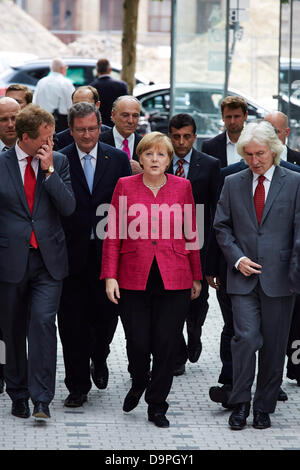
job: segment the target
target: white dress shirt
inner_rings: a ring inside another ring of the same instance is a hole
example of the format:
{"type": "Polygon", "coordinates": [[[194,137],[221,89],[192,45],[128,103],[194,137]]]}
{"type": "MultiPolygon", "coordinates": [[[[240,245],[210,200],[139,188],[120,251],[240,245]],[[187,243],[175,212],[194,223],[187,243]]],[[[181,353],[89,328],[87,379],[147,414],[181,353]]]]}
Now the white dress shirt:
{"type": "MultiPolygon", "coordinates": [[[[23,183],[24,185],[24,179],[25,171],[28,161],[27,163],[27,158],[29,155],[22,150],[19,146],[17,142],[15,145],[15,149],[17,156],[19,166],[23,183]]],[[[37,157],[33,157],[31,164],[32,167],[34,171],[36,178],[37,178],[38,171],[39,167],[39,158],[37,157]]]]}
{"type": "Polygon", "coordinates": [[[281,160],[286,161],[287,161],[287,149],[286,145],[284,145],[284,149],[281,154],[280,157],[281,160]]]}
{"type": "MultiPolygon", "coordinates": [[[[266,178],[263,182],[264,187],[265,191],[265,201],[266,201],[270,187],[273,176],[275,170],[275,166],[273,164],[266,172],[263,176],[266,178]]],[[[254,198],[254,196],[256,187],[257,187],[259,178],[260,175],[253,172],[252,190],[252,194],[254,198]]],[[[235,268],[238,269],[238,266],[240,262],[243,258],[246,258],[246,256],[243,256],[239,258],[235,264],[235,268]]]]}
{"type": "MultiPolygon", "coordinates": [[[[112,132],[113,130],[113,134],[116,148],[122,150],[124,145],[124,143],[123,145],[124,137],[117,131],[116,126],[114,126],[112,132]]],[[[135,140],[135,136],[133,132],[129,137],[127,137],[128,142],[128,146],[130,151],[131,158],[132,158],[135,140]]]]}
{"type": "Polygon", "coordinates": [[[33,98],[33,103],[37,104],[42,108],[51,113],[57,110],[59,114],[66,115],[68,114],[68,110],[72,105],[72,94],[75,89],[71,81],[62,74],[57,72],[50,72],[49,75],[39,80],[33,98]]]}
{"type": "Polygon", "coordinates": [[[228,167],[230,164],[236,163],[240,161],[241,157],[237,152],[237,143],[233,143],[230,139],[227,132],[226,133],[226,149],[227,159],[227,163],[228,167]]]}
{"type": "MultiPolygon", "coordinates": [[[[91,163],[95,172],[97,159],[98,144],[98,142],[95,147],[88,153],[88,155],[91,155],[91,163]]],[[[84,163],[85,161],[84,156],[87,155],[87,153],[80,150],[77,144],[76,145],[76,146],[82,168],[84,168],[84,163]]]]}

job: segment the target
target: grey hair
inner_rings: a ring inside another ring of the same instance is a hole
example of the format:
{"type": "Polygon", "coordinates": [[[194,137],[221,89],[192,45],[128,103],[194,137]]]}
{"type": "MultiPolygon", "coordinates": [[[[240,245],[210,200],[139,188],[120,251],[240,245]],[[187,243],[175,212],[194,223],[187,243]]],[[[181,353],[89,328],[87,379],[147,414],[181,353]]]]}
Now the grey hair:
{"type": "Polygon", "coordinates": [[[140,105],[141,107],[139,100],[135,97],[131,95],[121,95],[114,101],[112,106],[112,110],[115,111],[118,104],[119,103],[124,100],[126,99],[137,103],[139,106],[140,109],[140,105]]]}
{"type": "Polygon", "coordinates": [[[238,140],[237,145],[237,151],[245,160],[244,147],[250,144],[250,142],[254,142],[261,145],[268,145],[271,151],[275,153],[276,155],[274,159],[274,165],[278,167],[280,160],[280,156],[284,149],[284,145],[282,143],[279,139],[273,126],[270,122],[263,120],[259,122],[254,122],[246,124],[238,140]]]}
{"type": "Polygon", "coordinates": [[[61,59],[60,58],[56,58],[52,60],[51,65],[51,71],[56,72],[60,72],[60,70],[61,68],[66,66],[65,62],[61,59]]]}
{"type": "Polygon", "coordinates": [[[73,105],[72,106],[69,110],[68,115],[68,123],[71,128],[73,128],[74,123],[74,119],[77,117],[82,118],[87,116],[93,113],[96,115],[98,125],[102,124],[101,123],[101,115],[99,110],[94,104],[86,102],[80,102],[73,105]]]}

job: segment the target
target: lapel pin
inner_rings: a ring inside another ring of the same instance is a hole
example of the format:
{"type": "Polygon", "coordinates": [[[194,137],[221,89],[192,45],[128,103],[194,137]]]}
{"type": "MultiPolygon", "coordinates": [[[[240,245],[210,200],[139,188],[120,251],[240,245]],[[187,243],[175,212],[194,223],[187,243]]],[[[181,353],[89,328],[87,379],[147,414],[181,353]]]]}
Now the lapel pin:
{"type": "Polygon", "coordinates": [[[110,157],[106,155],[105,154],[105,159],[110,159],[110,157]]]}

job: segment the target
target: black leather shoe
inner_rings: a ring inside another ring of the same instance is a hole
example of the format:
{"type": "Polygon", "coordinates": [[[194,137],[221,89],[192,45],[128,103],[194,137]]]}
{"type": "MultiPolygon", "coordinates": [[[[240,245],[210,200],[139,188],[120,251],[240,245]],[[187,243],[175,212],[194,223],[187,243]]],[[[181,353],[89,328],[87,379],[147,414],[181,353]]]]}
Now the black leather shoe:
{"type": "Polygon", "coordinates": [[[148,416],[148,419],[149,421],[154,423],[157,427],[164,428],[168,428],[170,423],[169,422],[165,415],[161,413],[155,413],[154,415],[148,416]]]}
{"type": "Polygon", "coordinates": [[[288,400],[288,396],[286,392],[280,387],[278,394],[277,401],[286,401],[288,400]]]}
{"type": "Polygon", "coordinates": [[[185,372],[185,364],[179,366],[174,369],[173,374],[175,376],[180,376],[184,374],[185,372]]]}
{"type": "Polygon", "coordinates": [[[249,402],[245,402],[245,403],[236,404],[234,410],[229,418],[229,424],[232,430],[241,430],[245,427],[246,423],[246,420],[249,415],[250,408],[250,404],[249,402]]]}
{"type": "Polygon", "coordinates": [[[11,414],[17,417],[22,418],[29,418],[30,416],[30,410],[28,402],[28,400],[24,399],[20,399],[13,401],[12,404],[11,414]]]}
{"type": "Polygon", "coordinates": [[[98,389],[106,389],[108,382],[109,375],[109,371],[106,363],[100,367],[99,367],[92,362],[90,367],[92,379],[95,385],[98,389]]]}
{"type": "Polygon", "coordinates": [[[68,407],[73,408],[81,407],[87,400],[87,396],[86,394],[76,393],[70,393],[64,402],[64,406],[68,407]]]}
{"type": "Polygon", "coordinates": [[[0,394],[4,393],[4,379],[2,378],[0,378],[0,394]]]}
{"type": "Polygon", "coordinates": [[[191,363],[196,363],[198,360],[201,354],[202,350],[202,344],[200,340],[200,344],[199,344],[195,346],[189,346],[188,349],[188,358],[191,363]]]}
{"type": "Polygon", "coordinates": [[[50,419],[51,416],[50,415],[49,407],[47,403],[41,402],[40,401],[35,403],[33,412],[32,416],[37,420],[41,420],[42,421],[50,419]]]}
{"type": "Polygon", "coordinates": [[[137,406],[142,395],[144,391],[145,390],[134,390],[132,387],[127,394],[124,400],[123,407],[123,411],[125,412],[129,412],[133,410],[137,406]]]}
{"type": "Polygon", "coordinates": [[[227,403],[231,392],[232,390],[232,386],[228,384],[224,384],[223,386],[215,386],[210,388],[209,391],[209,396],[212,401],[217,403],[221,403],[224,408],[230,409],[234,409],[235,405],[230,405],[227,403]]]}
{"type": "Polygon", "coordinates": [[[271,423],[270,418],[268,413],[257,410],[255,412],[254,410],[253,427],[256,429],[265,429],[271,427],[271,423]]]}

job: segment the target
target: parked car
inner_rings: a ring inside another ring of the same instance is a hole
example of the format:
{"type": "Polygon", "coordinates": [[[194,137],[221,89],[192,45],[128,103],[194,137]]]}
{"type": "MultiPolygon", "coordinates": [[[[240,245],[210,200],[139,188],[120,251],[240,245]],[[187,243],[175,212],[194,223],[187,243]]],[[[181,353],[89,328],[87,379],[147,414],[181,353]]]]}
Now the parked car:
{"type": "MultiPolygon", "coordinates": [[[[38,59],[40,60],[29,61],[10,67],[0,74],[0,96],[5,94],[5,92],[8,86],[13,83],[23,84],[34,90],[38,81],[49,73],[52,59],[38,59]]],[[[64,58],[64,60],[68,66],[67,76],[73,83],[75,87],[87,85],[93,81],[97,75],[96,68],[97,59],[71,58],[64,58]]],[[[112,71],[111,75],[115,78],[120,79],[121,71],[121,66],[112,63],[112,71]]],[[[149,81],[137,74],[136,77],[136,84],[148,84],[149,81]]]]}
{"type": "MultiPolygon", "coordinates": [[[[177,86],[175,94],[174,114],[181,113],[189,113],[195,120],[197,128],[198,148],[200,148],[203,140],[211,138],[222,130],[223,124],[221,117],[220,104],[223,98],[223,90],[221,86],[205,84],[181,84],[177,86]]],[[[138,98],[141,104],[141,114],[149,120],[152,131],[156,130],[167,133],[170,114],[170,84],[156,84],[147,86],[140,87],[134,91],[134,95],[138,98]]],[[[248,121],[262,117],[270,111],[259,105],[251,98],[235,90],[230,89],[227,94],[241,96],[248,102],[248,121]]]]}

